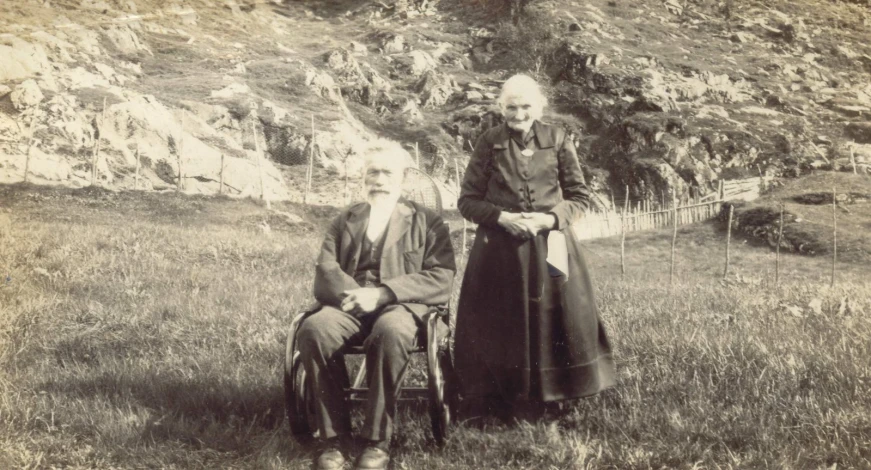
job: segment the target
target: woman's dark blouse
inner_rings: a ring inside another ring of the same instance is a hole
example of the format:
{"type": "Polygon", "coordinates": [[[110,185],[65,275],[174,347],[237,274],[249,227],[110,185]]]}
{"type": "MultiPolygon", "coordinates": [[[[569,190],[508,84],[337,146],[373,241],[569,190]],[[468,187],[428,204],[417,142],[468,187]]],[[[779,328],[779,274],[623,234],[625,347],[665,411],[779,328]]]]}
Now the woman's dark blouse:
{"type": "Polygon", "coordinates": [[[536,121],[524,141],[504,124],[488,130],[480,137],[467,169],[458,203],[458,207],[463,216],[476,223],[489,226],[496,225],[501,211],[514,212],[552,212],[557,218],[557,229],[562,229],[579,219],[590,204],[590,192],[584,181],[574,146],[563,129],[536,121]],[[521,154],[524,148],[533,149],[533,154],[527,157],[521,154]]]}

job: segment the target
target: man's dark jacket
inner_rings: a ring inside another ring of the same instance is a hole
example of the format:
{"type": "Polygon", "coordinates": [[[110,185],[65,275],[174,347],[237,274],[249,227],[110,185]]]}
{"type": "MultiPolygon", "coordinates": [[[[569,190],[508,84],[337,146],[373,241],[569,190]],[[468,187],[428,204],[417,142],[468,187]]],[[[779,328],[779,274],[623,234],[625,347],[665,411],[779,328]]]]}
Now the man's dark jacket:
{"type": "MultiPolygon", "coordinates": [[[[397,301],[420,318],[427,310],[428,306],[445,304],[449,301],[452,282],[456,268],[448,224],[436,212],[401,198],[395,208],[387,225],[380,267],[381,284],[392,291],[397,301]]],[[[360,288],[353,276],[358,264],[362,242],[368,225],[370,207],[368,203],[359,203],[348,208],[333,220],[324,240],[317,263],[314,285],[315,298],[322,304],[340,307],[343,291],[360,288]]]]}

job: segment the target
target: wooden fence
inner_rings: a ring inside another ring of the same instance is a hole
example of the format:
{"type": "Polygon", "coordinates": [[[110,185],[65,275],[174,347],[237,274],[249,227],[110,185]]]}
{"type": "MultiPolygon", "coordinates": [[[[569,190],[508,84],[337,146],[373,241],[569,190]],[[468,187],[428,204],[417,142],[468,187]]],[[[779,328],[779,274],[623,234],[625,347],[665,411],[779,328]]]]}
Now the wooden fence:
{"type": "Polygon", "coordinates": [[[678,204],[676,212],[673,204],[667,204],[646,200],[630,204],[622,211],[589,212],[573,226],[578,239],[591,239],[618,235],[624,232],[629,232],[669,227],[674,225],[675,211],[677,218],[677,225],[686,225],[715,218],[719,214],[722,203],[726,201],[748,201],[758,198],[764,188],[771,179],[757,177],[739,180],[722,181],[718,191],[702,197],[688,199],[678,204]]]}

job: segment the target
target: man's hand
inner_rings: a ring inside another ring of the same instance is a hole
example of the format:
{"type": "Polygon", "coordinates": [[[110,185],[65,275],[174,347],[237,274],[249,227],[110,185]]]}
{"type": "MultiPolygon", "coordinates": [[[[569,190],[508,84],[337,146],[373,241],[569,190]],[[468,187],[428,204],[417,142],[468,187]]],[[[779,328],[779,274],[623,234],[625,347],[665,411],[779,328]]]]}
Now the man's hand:
{"type": "Polygon", "coordinates": [[[377,288],[362,288],[345,291],[341,306],[342,310],[357,317],[369,314],[395,301],[394,295],[390,289],[386,287],[379,287],[377,288]]]}

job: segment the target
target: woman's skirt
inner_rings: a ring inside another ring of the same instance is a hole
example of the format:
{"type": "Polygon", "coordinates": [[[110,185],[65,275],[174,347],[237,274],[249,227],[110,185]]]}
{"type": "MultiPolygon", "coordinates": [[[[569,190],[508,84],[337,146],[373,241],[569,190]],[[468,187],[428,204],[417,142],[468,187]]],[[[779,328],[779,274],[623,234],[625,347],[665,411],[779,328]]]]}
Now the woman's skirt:
{"type": "Polygon", "coordinates": [[[564,231],[568,256],[568,274],[549,269],[547,261],[548,231],[526,241],[516,239],[502,229],[479,226],[466,268],[457,312],[454,351],[454,360],[464,399],[498,396],[505,401],[553,401],[592,395],[615,384],[615,369],[607,336],[599,318],[589,275],[579,245],[570,227],[564,231]]]}

